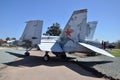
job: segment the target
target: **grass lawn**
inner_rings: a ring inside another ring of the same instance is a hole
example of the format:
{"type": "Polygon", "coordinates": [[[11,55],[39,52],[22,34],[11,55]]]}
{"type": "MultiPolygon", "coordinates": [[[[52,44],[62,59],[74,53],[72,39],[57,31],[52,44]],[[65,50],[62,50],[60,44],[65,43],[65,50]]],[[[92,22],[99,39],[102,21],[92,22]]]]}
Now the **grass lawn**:
{"type": "Polygon", "coordinates": [[[120,49],[111,49],[113,50],[109,50],[107,51],[116,57],[120,57],[120,49]]]}

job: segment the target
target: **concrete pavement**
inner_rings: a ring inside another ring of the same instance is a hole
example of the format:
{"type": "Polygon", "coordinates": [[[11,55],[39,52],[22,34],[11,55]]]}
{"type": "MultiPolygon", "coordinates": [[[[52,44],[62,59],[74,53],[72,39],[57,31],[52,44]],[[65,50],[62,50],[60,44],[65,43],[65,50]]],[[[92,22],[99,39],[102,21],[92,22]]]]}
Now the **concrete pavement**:
{"type": "MultiPolygon", "coordinates": [[[[31,52],[31,56],[25,57],[21,57],[18,50],[17,52],[16,52],[9,50],[10,51],[6,53],[10,53],[10,54],[15,56],[15,55],[19,54],[18,58],[14,61],[10,62],[6,62],[7,67],[1,70],[0,73],[0,80],[106,80],[102,78],[99,78],[91,73],[91,72],[85,70],[76,64],[72,62],[74,61],[69,60],[71,61],[65,61],[55,57],[54,55],[50,53],[51,59],[50,61],[46,62],[43,60],[44,53],[39,51],[29,51],[31,52]]],[[[20,51],[20,53],[23,53],[23,51],[20,51]]]]}
{"type": "Polygon", "coordinates": [[[22,55],[24,55],[25,49],[23,49],[17,48],[19,49],[13,48],[0,48],[0,68],[2,68],[6,66],[4,63],[7,63],[13,61],[17,58],[22,55]],[[17,55],[14,55],[15,54],[17,55]]]}

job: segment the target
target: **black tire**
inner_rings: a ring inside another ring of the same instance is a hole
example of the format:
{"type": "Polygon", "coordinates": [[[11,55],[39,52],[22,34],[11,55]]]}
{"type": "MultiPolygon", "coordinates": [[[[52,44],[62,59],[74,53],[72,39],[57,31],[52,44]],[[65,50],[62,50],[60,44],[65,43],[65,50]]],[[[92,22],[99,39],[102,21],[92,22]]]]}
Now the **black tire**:
{"type": "Polygon", "coordinates": [[[49,61],[50,59],[49,55],[47,54],[45,54],[44,59],[45,61],[49,61]]]}
{"type": "Polygon", "coordinates": [[[27,50],[25,53],[25,56],[29,56],[30,54],[27,50]]]}

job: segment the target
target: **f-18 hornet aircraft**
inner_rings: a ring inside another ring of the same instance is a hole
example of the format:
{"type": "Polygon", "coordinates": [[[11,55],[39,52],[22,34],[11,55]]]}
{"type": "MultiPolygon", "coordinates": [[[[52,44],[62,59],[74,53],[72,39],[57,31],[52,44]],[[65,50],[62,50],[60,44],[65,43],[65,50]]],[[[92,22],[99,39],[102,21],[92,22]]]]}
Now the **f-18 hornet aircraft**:
{"type": "MultiPolygon", "coordinates": [[[[83,9],[81,10],[77,10],[72,13],[72,15],[66,25],[63,31],[60,36],[41,36],[42,30],[43,21],[39,20],[34,20],[28,21],[25,29],[21,38],[21,40],[31,40],[33,45],[36,44],[37,44],[40,50],[45,52],[44,60],[47,61],[50,59],[49,54],[50,51],[58,57],[60,57],[64,59],[66,58],[66,54],[65,53],[79,52],[83,52],[89,54],[91,54],[93,52],[99,53],[110,57],[115,57],[104,50],[102,49],[101,48],[101,44],[96,43],[93,41],[92,40],[96,27],[97,23],[97,21],[87,22],[87,9],[83,9]]],[[[27,55],[29,55],[29,52],[27,51],[24,53],[27,55]]]]}

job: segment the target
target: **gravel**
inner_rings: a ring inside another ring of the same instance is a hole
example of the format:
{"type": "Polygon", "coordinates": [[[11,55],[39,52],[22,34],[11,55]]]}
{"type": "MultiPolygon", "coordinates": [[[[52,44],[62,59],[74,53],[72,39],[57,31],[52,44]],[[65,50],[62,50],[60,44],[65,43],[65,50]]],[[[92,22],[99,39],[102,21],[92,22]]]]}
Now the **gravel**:
{"type": "Polygon", "coordinates": [[[113,58],[101,55],[102,56],[97,56],[91,57],[81,58],[77,56],[73,55],[71,55],[67,54],[70,56],[76,57],[76,59],[74,59],[80,63],[78,64],[81,64],[92,69],[96,70],[101,73],[106,75],[108,77],[112,77],[114,79],[120,79],[120,58],[117,57],[113,58]]]}

